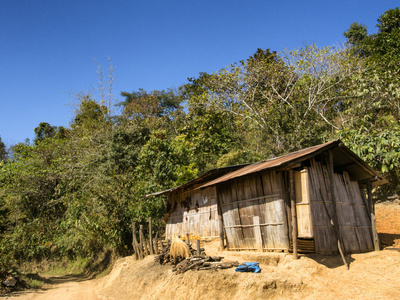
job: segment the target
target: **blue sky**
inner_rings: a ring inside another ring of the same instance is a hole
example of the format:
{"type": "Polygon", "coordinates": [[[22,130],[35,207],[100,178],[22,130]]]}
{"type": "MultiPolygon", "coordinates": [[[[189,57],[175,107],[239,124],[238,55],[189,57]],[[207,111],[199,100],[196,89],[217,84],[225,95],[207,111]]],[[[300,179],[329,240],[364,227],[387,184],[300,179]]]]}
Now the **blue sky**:
{"type": "Polygon", "coordinates": [[[320,46],[334,45],[344,41],[343,34],[355,20],[368,26],[369,33],[374,33],[377,18],[388,9],[399,6],[399,1],[372,0],[358,1],[349,0],[323,1],[289,1],[249,0],[245,1],[175,0],[146,1],[100,0],[0,0],[0,136],[7,146],[35,137],[33,129],[41,122],[47,122],[54,126],[68,126],[73,117],[74,94],[78,92],[94,91],[98,85],[97,66],[94,59],[102,66],[105,77],[108,72],[108,56],[112,59],[114,70],[113,97],[119,99],[121,91],[133,92],[141,88],[149,90],[176,88],[187,82],[187,77],[197,77],[200,71],[211,73],[237,61],[248,58],[259,48],[281,51],[285,48],[294,49],[302,46],[306,43],[314,43],[320,46]]]}

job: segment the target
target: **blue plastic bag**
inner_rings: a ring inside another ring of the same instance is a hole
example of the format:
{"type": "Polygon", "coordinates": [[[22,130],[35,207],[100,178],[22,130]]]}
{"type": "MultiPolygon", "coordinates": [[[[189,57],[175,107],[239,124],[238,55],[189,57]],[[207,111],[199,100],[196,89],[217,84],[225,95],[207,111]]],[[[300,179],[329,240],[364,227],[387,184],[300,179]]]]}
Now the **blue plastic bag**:
{"type": "Polygon", "coordinates": [[[245,262],[239,266],[234,270],[237,272],[250,272],[257,273],[261,272],[261,268],[259,267],[259,263],[257,262],[245,262]]]}

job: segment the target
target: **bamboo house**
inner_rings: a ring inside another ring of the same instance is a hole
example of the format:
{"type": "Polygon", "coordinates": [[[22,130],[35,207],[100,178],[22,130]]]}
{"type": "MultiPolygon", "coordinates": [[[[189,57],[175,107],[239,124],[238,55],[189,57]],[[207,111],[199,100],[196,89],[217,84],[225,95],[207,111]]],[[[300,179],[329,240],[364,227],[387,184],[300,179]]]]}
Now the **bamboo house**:
{"type": "Polygon", "coordinates": [[[311,252],[326,254],[367,252],[380,248],[376,229],[373,203],[371,193],[372,187],[386,183],[384,178],[339,141],[330,142],[291,153],[284,156],[253,164],[235,166],[212,170],[193,180],[174,188],[146,196],[169,195],[166,218],[166,238],[176,235],[184,236],[188,234],[199,236],[203,238],[221,238],[221,244],[229,250],[241,250],[311,252]]]}

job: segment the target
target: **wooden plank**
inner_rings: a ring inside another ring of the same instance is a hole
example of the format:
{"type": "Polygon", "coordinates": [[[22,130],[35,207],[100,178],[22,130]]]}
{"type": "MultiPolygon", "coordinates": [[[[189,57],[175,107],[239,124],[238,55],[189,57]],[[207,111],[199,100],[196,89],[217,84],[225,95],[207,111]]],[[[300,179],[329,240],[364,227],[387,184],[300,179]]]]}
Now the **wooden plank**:
{"type": "Polygon", "coordinates": [[[277,223],[271,223],[255,224],[243,225],[239,225],[225,226],[225,228],[254,228],[256,226],[261,226],[259,227],[266,226],[279,226],[284,224],[284,222],[279,222],[277,223]]]}
{"type": "MultiPolygon", "coordinates": [[[[274,196],[274,204],[277,224],[281,224],[275,229],[279,237],[279,246],[288,251],[289,247],[289,242],[288,225],[286,213],[284,200],[282,197],[274,196]]],[[[283,172],[275,172],[275,179],[272,183],[273,192],[278,192],[273,195],[283,194],[282,188],[283,184],[283,172]]]]}
{"type": "Polygon", "coordinates": [[[371,221],[371,227],[373,239],[374,247],[375,251],[380,251],[380,246],[379,237],[376,228],[375,209],[374,200],[373,202],[372,193],[372,187],[371,182],[368,182],[367,185],[368,201],[370,205],[371,221]]]}
{"type": "Polygon", "coordinates": [[[293,255],[295,259],[298,259],[298,255],[297,250],[298,252],[297,245],[297,227],[296,208],[295,189],[294,174],[292,169],[290,169],[289,172],[290,192],[291,207],[292,221],[292,231],[293,251],[293,255]]]}
{"type": "Polygon", "coordinates": [[[331,218],[334,224],[333,225],[335,229],[337,236],[338,248],[345,266],[349,269],[349,267],[345,258],[344,254],[345,250],[343,247],[343,241],[342,239],[337,216],[337,211],[335,190],[334,181],[334,171],[333,158],[333,154],[332,150],[328,150],[328,158],[330,189],[331,203],[332,201],[333,207],[333,215],[331,218]]]}
{"type": "Polygon", "coordinates": [[[334,254],[338,252],[337,244],[334,231],[330,222],[330,219],[327,214],[332,212],[332,204],[327,195],[326,179],[324,181],[324,174],[322,168],[321,162],[317,162],[313,157],[310,161],[312,166],[308,169],[310,176],[310,184],[313,188],[313,198],[310,199],[310,202],[313,219],[314,239],[316,252],[320,254],[334,254]],[[326,227],[319,227],[324,226],[326,227]]]}
{"type": "Polygon", "coordinates": [[[348,198],[342,181],[341,180],[340,175],[333,173],[334,188],[335,192],[336,203],[337,215],[340,232],[341,238],[343,243],[343,247],[347,253],[357,252],[358,246],[353,228],[354,224],[354,217],[352,214],[352,208],[348,204],[348,198]]]}
{"type": "MultiPolygon", "coordinates": [[[[220,248],[221,252],[225,247],[225,243],[224,242],[225,240],[224,225],[222,213],[222,208],[221,201],[219,201],[218,192],[217,193],[217,198],[216,198],[218,209],[218,217],[220,232],[219,231],[220,241],[220,248]]],[[[216,189],[218,189],[217,186],[216,189]]]]}
{"type": "Polygon", "coordinates": [[[252,229],[254,230],[255,242],[256,248],[260,250],[258,251],[262,251],[263,250],[263,246],[262,239],[261,231],[259,223],[260,223],[259,216],[254,216],[253,219],[254,228],[252,229]]]}
{"type": "Polygon", "coordinates": [[[149,244],[150,255],[153,255],[154,254],[153,247],[152,229],[152,219],[153,218],[149,217],[149,244]]]}
{"type": "MultiPolygon", "coordinates": [[[[274,199],[265,198],[262,205],[261,213],[263,217],[265,223],[274,223],[276,222],[274,209],[271,209],[271,203],[274,199]]],[[[275,233],[272,228],[268,226],[263,228],[265,239],[264,237],[264,242],[265,248],[270,249],[275,249],[275,233]]],[[[262,180],[264,192],[265,195],[271,195],[273,194],[272,190],[270,172],[266,172],[262,174],[262,180]]]]}
{"type": "MultiPolygon", "coordinates": [[[[231,200],[231,191],[230,186],[226,184],[222,184],[221,186],[220,184],[217,191],[218,195],[218,200],[221,204],[225,204],[230,202],[231,200]]],[[[234,214],[232,207],[225,206],[221,206],[221,211],[223,219],[224,226],[235,225],[234,214]]],[[[237,237],[236,232],[234,229],[225,229],[226,240],[228,249],[236,247],[236,241],[237,237]]]]}
{"type": "Polygon", "coordinates": [[[313,237],[312,226],[311,213],[310,204],[309,185],[308,172],[306,168],[299,172],[294,172],[295,188],[296,209],[298,230],[298,237],[309,238],[313,237]]]}
{"type": "MultiPolygon", "coordinates": [[[[248,215],[247,207],[246,203],[241,202],[237,204],[239,215],[239,221],[235,225],[250,225],[250,219],[248,215]]],[[[241,229],[243,233],[243,239],[239,239],[239,248],[253,248],[252,241],[252,229],[245,227],[241,229]]],[[[244,181],[240,179],[232,182],[232,187],[236,193],[236,197],[235,202],[246,199],[245,198],[243,185],[244,181]]],[[[239,230],[239,228],[236,229],[239,230]]],[[[252,215],[251,218],[252,220],[252,215]]]]}

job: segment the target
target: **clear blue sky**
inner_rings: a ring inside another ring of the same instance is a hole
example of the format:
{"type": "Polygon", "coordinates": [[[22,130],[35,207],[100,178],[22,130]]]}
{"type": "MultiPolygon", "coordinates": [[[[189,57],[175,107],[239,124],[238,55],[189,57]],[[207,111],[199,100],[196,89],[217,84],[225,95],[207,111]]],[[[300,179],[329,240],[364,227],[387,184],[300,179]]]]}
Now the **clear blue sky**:
{"type": "Polygon", "coordinates": [[[108,67],[107,57],[111,57],[114,68],[114,97],[118,99],[121,91],[131,92],[140,88],[148,90],[176,88],[187,82],[187,78],[198,76],[199,72],[214,72],[232,63],[249,57],[259,48],[281,51],[285,48],[294,49],[302,46],[306,43],[314,43],[320,46],[334,45],[344,41],[343,34],[355,20],[368,26],[369,33],[374,33],[377,18],[388,9],[399,6],[399,1],[371,0],[358,1],[350,0],[323,1],[319,0],[307,1],[232,0],[228,1],[210,0],[167,0],[149,1],[108,0],[0,0],[0,136],[7,146],[23,141],[27,138],[33,139],[35,127],[41,122],[47,122],[54,126],[68,126],[73,116],[73,93],[93,90],[97,85],[97,68],[94,59],[102,66],[106,75],[108,67]]]}

